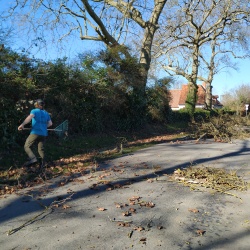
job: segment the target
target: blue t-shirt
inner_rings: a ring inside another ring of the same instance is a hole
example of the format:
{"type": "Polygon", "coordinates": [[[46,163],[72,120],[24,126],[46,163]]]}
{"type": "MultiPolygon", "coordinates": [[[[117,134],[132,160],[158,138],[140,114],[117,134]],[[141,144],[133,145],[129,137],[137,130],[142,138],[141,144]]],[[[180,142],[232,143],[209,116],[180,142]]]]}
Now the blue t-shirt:
{"type": "Polygon", "coordinates": [[[32,119],[32,125],[31,134],[41,135],[43,136],[47,136],[48,134],[47,127],[47,123],[51,120],[50,115],[44,110],[42,110],[38,108],[36,109],[31,110],[30,114],[34,115],[34,117],[32,119]]]}

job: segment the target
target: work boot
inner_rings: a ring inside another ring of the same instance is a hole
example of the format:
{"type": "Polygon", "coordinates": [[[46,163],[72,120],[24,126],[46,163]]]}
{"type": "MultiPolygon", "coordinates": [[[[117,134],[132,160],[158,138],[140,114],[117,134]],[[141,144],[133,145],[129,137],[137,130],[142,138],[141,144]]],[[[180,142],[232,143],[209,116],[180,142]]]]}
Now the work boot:
{"type": "Polygon", "coordinates": [[[37,158],[35,157],[33,158],[28,161],[24,163],[24,166],[27,167],[37,162],[37,158]]]}

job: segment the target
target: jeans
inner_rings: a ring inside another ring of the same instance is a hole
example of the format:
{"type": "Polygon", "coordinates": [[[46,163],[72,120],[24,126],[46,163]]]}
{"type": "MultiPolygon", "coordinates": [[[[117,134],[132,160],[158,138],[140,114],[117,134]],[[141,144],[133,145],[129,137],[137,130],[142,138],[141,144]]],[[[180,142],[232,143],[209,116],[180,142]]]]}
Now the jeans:
{"type": "Polygon", "coordinates": [[[44,149],[44,145],[46,137],[47,136],[43,136],[34,134],[30,134],[26,140],[24,147],[24,149],[27,154],[30,160],[31,159],[36,158],[36,157],[32,150],[31,151],[31,147],[36,141],[38,144],[38,152],[43,161],[45,156],[44,149]]]}

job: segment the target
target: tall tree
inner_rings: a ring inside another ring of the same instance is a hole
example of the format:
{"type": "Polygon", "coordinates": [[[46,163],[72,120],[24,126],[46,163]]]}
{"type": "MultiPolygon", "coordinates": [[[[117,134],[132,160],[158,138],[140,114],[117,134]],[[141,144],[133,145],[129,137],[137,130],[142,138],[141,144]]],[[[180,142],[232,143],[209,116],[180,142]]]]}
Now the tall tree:
{"type": "MultiPolygon", "coordinates": [[[[65,39],[71,36],[77,36],[82,40],[87,40],[100,41],[105,44],[108,48],[119,47],[124,47],[124,45],[128,45],[127,38],[142,33],[141,45],[139,54],[140,74],[137,80],[137,84],[133,89],[140,97],[144,97],[148,74],[151,61],[151,49],[156,30],[159,28],[158,21],[167,0],[155,0],[153,3],[149,0],[144,1],[138,0],[130,0],[126,1],[118,0],[67,0],[61,1],[53,0],[49,1],[41,0],[17,0],[7,7],[8,14],[5,13],[5,18],[9,17],[13,21],[17,21],[26,28],[28,23],[30,28],[26,30],[31,34],[35,34],[34,43],[42,42],[46,42],[46,37],[51,37],[52,33],[60,38],[59,40],[65,39]]],[[[122,56],[130,57],[129,51],[122,49],[122,56]]]]}
{"type": "Polygon", "coordinates": [[[225,59],[230,57],[229,53],[235,58],[239,49],[235,52],[235,47],[240,45],[240,48],[248,48],[249,42],[249,4],[247,0],[242,1],[222,0],[215,1],[213,0],[188,0],[186,1],[180,1],[179,7],[173,7],[170,16],[168,11],[166,17],[167,21],[165,26],[161,30],[161,35],[157,41],[156,48],[156,55],[161,61],[162,66],[168,73],[173,74],[180,75],[187,79],[189,83],[189,93],[186,104],[192,115],[194,111],[197,98],[197,91],[198,89],[197,80],[202,80],[206,82],[207,97],[206,102],[208,107],[211,108],[212,102],[212,83],[214,75],[225,65],[232,65],[225,59]]]}

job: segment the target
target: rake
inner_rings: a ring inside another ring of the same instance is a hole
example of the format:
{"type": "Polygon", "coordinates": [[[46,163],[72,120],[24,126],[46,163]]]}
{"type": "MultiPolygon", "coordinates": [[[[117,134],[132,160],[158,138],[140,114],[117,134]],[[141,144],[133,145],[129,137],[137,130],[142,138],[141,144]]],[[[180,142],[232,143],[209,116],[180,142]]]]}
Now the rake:
{"type": "MultiPolygon", "coordinates": [[[[68,134],[68,120],[66,120],[63,122],[55,128],[53,129],[46,129],[49,131],[54,131],[58,137],[67,136],[68,134]]],[[[25,128],[22,130],[31,130],[31,128],[25,128]]]]}

